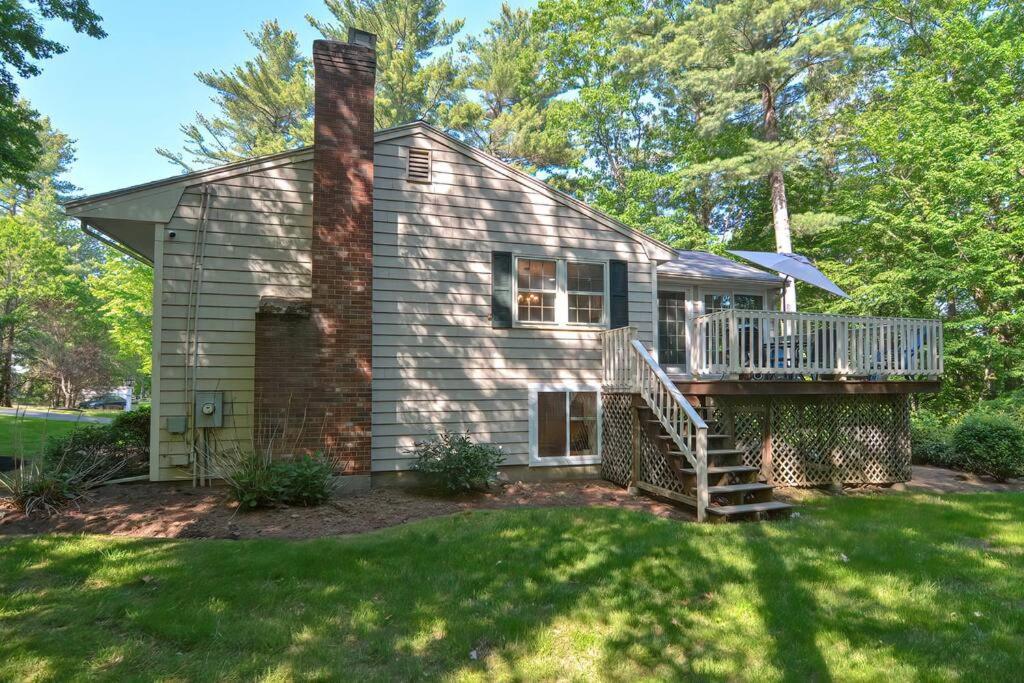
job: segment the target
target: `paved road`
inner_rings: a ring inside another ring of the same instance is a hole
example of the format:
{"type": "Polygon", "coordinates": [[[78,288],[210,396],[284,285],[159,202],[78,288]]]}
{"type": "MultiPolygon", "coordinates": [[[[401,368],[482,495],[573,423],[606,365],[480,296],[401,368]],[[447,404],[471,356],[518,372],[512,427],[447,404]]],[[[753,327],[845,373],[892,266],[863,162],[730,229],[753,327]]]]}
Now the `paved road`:
{"type": "Polygon", "coordinates": [[[113,418],[99,417],[94,417],[74,412],[51,411],[27,409],[8,408],[0,407],[0,415],[20,416],[36,418],[41,418],[55,421],[88,423],[107,424],[111,422],[113,418]]]}

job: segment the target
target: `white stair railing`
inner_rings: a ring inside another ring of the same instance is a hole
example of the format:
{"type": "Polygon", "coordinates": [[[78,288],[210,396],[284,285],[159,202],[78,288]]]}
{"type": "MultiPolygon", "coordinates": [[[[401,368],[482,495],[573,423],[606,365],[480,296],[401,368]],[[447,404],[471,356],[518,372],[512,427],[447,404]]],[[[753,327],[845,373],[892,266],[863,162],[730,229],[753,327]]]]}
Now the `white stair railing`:
{"type": "MultiPolygon", "coordinates": [[[[637,328],[627,327],[603,332],[604,390],[639,394],[670,438],[675,449],[689,462],[695,473],[695,507],[698,521],[704,521],[709,503],[708,484],[707,425],[642,343],[637,338],[637,328]]],[[[639,488],[645,488],[645,481],[635,482],[639,488]]]]}

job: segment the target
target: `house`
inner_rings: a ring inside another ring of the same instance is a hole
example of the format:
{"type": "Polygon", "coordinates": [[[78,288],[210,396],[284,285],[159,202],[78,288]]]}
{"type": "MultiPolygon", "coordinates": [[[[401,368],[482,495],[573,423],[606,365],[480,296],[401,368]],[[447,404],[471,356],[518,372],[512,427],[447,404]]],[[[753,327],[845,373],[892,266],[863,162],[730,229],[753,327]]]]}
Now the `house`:
{"type": "Polygon", "coordinates": [[[335,459],[352,489],[400,480],[412,462],[407,449],[441,431],[471,431],[476,438],[503,446],[510,477],[598,475],[695,506],[699,515],[757,514],[785,507],[771,500],[771,484],[903,480],[909,473],[907,398],[911,392],[934,390],[941,367],[941,329],[936,322],[779,312],[781,277],[713,254],[678,251],[421,122],[373,131],[374,36],[353,30],[348,43],[317,41],[314,45],[316,99],[314,146],[84,198],[66,206],[87,231],[154,265],[152,480],[209,479],[210,453],[227,448],[272,448],[278,452],[325,451],[335,459]]]}

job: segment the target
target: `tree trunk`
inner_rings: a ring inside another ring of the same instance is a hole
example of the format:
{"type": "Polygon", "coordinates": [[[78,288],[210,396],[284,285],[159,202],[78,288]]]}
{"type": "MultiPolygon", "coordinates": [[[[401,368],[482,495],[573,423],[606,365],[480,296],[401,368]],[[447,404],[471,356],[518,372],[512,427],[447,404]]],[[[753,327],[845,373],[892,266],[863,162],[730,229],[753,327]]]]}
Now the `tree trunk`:
{"type": "Polygon", "coordinates": [[[11,407],[13,403],[13,358],[15,325],[11,323],[0,331],[0,406],[11,407]]]}
{"type": "MultiPolygon", "coordinates": [[[[776,166],[769,171],[773,222],[777,253],[792,253],[792,248],[790,223],[783,170],[776,166]]],[[[779,138],[779,127],[773,92],[770,85],[764,84],[762,88],[762,105],[764,117],[764,137],[767,142],[777,142],[779,138]]],[[[786,284],[783,298],[785,311],[796,311],[796,298],[795,281],[789,278],[786,284]]]]}

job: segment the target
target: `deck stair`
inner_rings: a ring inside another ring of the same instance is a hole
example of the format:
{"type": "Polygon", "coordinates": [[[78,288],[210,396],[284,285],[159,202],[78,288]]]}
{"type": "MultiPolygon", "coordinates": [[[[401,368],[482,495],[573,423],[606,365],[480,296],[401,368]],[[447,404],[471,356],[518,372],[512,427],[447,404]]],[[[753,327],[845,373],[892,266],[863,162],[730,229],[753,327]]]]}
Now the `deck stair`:
{"type": "Polygon", "coordinates": [[[626,479],[630,488],[691,506],[698,520],[757,519],[786,513],[792,506],[773,499],[773,486],[759,479],[759,468],[743,465],[743,451],[737,448],[734,431],[727,419],[719,423],[719,415],[707,400],[684,396],[638,337],[636,328],[624,327],[602,332],[603,388],[608,393],[628,397],[619,414],[620,424],[629,420],[632,445],[627,455],[622,447],[616,450],[613,476],[623,484],[626,479]],[[629,473],[624,472],[623,464],[628,465],[629,473]]]}
{"type": "MultiPolygon", "coordinates": [[[[715,432],[707,434],[707,480],[708,504],[706,511],[710,521],[745,519],[759,520],[788,514],[793,508],[791,504],[775,500],[773,486],[761,480],[759,468],[743,465],[743,450],[736,448],[735,438],[727,423],[720,424],[711,417],[712,411],[708,406],[694,405],[696,411],[715,432]]],[[[681,484],[686,495],[696,497],[697,472],[681,451],[674,450],[672,437],[665,432],[660,421],[654,418],[650,408],[644,401],[638,400],[633,403],[640,416],[640,422],[648,437],[661,451],[681,484]]],[[[698,402],[693,399],[688,399],[693,404],[698,402]]]]}

